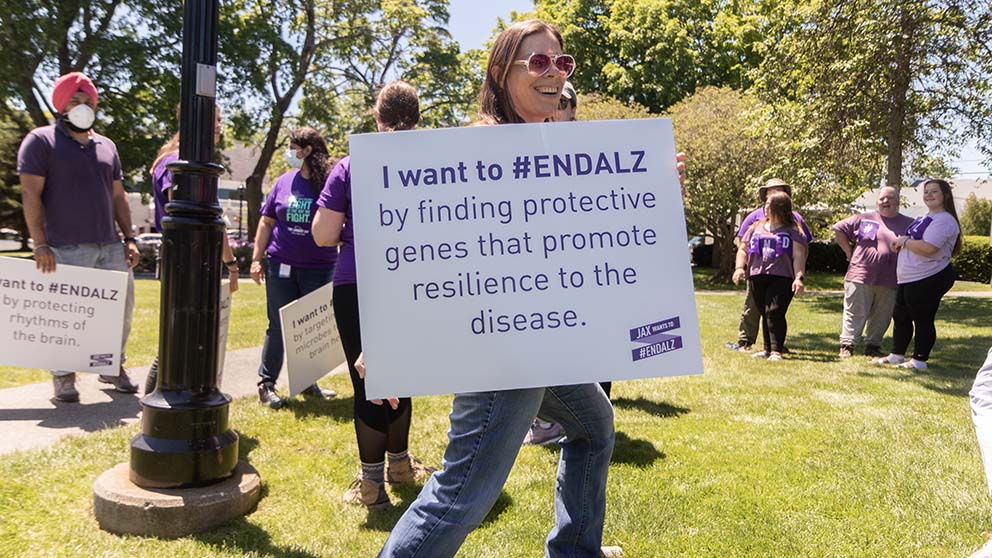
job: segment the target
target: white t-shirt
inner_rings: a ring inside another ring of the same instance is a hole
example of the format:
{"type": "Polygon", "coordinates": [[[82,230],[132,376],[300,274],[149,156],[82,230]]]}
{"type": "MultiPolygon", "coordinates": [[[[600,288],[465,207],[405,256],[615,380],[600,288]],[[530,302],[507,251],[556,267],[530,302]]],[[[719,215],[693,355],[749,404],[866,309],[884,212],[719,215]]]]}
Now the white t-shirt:
{"type": "Polygon", "coordinates": [[[932,256],[922,256],[906,248],[899,251],[897,266],[897,283],[902,284],[918,281],[934,275],[941,271],[949,265],[953,249],[957,240],[960,230],[957,220],[949,213],[945,211],[929,214],[916,218],[907,230],[907,235],[916,240],[922,240],[938,248],[937,253],[932,256]]]}

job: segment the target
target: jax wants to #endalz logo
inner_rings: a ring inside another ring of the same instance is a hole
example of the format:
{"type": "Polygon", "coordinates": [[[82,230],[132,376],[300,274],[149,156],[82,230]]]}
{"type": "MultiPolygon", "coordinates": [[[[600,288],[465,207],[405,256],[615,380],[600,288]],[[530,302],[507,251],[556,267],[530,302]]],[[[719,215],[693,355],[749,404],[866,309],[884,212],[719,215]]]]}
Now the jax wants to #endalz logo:
{"type": "Polygon", "coordinates": [[[630,330],[630,341],[642,345],[632,350],[632,360],[637,361],[683,348],[682,336],[667,333],[680,328],[680,320],[678,316],[638,327],[630,330]]]}

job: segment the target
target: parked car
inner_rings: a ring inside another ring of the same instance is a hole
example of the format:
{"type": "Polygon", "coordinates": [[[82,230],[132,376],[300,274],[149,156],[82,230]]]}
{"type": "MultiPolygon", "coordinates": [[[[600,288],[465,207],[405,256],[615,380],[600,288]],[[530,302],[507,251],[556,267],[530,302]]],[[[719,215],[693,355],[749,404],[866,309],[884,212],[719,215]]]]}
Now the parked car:
{"type": "Polygon", "coordinates": [[[135,237],[140,250],[141,246],[158,247],[162,244],[162,237],[161,233],[156,233],[150,232],[140,234],[135,237]]]}

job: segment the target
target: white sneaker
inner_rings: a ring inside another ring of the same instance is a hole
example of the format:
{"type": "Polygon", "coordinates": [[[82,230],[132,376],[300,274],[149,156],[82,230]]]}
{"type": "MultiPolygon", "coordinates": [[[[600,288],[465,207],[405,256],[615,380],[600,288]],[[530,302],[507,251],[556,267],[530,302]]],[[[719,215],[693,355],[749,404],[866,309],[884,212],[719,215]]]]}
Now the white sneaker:
{"type": "Polygon", "coordinates": [[[968,558],[992,558],[992,537],[984,545],[968,558]]]}
{"type": "Polygon", "coordinates": [[[769,354],[765,351],[757,351],[759,352],[752,353],[751,356],[753,358],[767,358],[769,354]]]}
{"type": "Polygon", "coordinates": [[[905,362],[906,360],[904,356],[894,354],[890,353],[887,357],[881,357],[881,358],[872,360],[872,363],[881,366],[901,364],[905,362]]]}
{"type": "Polygon", "coordinates": [[[782,357],[780,353],[776,352],[772,352],[768,357],[768,361],[781,361],[782,357]]]}
{"type": "Polygon", "coordinates": [[[915,359],[911,359],[911,360],[898,364],[893,367],[897,368],[910,369],[921,370],[925,370],[929,367],[925,361],[920,361],[915,359]]]}

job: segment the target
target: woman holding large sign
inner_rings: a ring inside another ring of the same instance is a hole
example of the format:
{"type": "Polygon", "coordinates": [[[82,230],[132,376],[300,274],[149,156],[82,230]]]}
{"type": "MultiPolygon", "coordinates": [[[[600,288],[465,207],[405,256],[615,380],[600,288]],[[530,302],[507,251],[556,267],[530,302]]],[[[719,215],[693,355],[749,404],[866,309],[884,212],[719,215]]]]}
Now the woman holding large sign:
{"type": "MultiPolygon", "coordinates": [[[[315,240],[321,246],[341,246],[337,267],[334,274],[333,305],[337,326],[348,364],[354,391],[354,414],[361,469],[360,475],[345,492],[343,498],[345,502],[377,509],[388,507],[390,502],[384,483],[406,483],[424,480],[435,470],[420,463],[407,452],[412,413],[411,398],[392,399],[389,407],[383,406],[381,401],[367,401],[364,376],[355,366],[362,352],[351,198],[350,157],[345,157],[333,169],[317,202],[319,208],[312,227],[315,240]]],[[[414,129],[420,120],[419,99],[414,87],[398,80],[384,87],[377,98],[373,113],[380,132],[414,129]]]]}
{"type": "MultiPolygon", "coordinates": [[[[577,385],[459,394],[454,399],[443,470],[433,475],[416,500],[397,523],[379,556],[383,558],[453,557],[469,533],[479,525],[494,504],[510,472],[522,442],[535,415],[561,424],[567,436],[562,446],[555,496],[556,524],[546,542],[546,556],[552,558],[568,557],[593,558],[600,555],[606,503],[606,480],[614,442],[613,408],[599,384],[577,385]]],[[[555,115],[565,82],[576,64],[572,56],[563,53],[562,37],[556,28],[539,20],[527,20],[508,27],[497,38],[491,50],[480,98],[480,118],[483,125],[544,122],[555,115]]]]}
{"type": "MultiPolygon", "coordinates": [[[[284,350],[279,309],[295,300],[331,282],[337,256],[336,249],[317,246],[312,236],[311,225],[316,209],[315,200],[332,165],[324,138],[314,128],[304,127],[290,132],[286,159],[292,170],[279,177],[264,202],[261,211],[262,216],[257,229],[250,271],[251,277],[258,285],[265,281],[268,321],[259,373],[258,391],[260,402],[272,408],[281,408],[284,402],[274,389],[283,364],[284,350]],[[267,264],[263,272],[263,257],[267,264]]],[[[320,397],[335,397],[332,390],[324,390],[314,384],[304,390],[302,394],[320,397]]]]}

